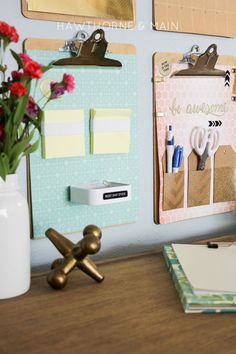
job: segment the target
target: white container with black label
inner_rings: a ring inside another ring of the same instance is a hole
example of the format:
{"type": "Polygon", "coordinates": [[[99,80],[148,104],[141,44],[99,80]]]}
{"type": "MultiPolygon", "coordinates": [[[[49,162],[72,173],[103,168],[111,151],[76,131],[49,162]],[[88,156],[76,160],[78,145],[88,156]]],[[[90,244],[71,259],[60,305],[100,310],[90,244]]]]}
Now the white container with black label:
{"type": "Polygon", "coordinates": [[[75,186],[70,186],[70,199],[72,203],[75,203],[89,205],[103,205],[116,203],[123,202],[131,200],[131,184],[126,184],[111,182],[104,181],[104,182],[95,183],[91,184],[82,184],[75,186]]]}

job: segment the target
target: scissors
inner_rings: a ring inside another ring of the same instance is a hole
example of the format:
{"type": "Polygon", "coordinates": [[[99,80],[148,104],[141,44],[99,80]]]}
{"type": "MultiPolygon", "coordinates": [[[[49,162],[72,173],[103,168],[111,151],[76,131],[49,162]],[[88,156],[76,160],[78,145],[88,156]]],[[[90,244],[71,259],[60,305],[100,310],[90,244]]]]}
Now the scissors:
{"type": "Polygon", "coordinates": [[[199,127],[195,127],[192,132],[191,137],[191,144],[193,148],[198,155],[199,157],[199,161],[198,165],[197,170],[204,170],[207,158],[213,156],[216,152],[219,146],[219,142],[220,138],[219,131],[215,129],[207,129],[199,127]]]}

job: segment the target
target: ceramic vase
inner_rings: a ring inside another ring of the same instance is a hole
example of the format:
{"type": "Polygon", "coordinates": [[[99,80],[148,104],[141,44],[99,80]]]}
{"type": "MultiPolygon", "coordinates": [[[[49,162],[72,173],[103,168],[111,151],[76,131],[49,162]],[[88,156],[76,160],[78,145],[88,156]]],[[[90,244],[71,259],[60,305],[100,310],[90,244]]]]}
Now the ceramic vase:
{"type": "Polygon", "coordinates": [[[18,177],[15,175],[8,175],[5,182],[0,177],[0,299],[6,299],[20,295],[28,291],[30,284],[30,245],[29,222],[29,214],[27,201],[21,194],[19,190],[18,177]]]}

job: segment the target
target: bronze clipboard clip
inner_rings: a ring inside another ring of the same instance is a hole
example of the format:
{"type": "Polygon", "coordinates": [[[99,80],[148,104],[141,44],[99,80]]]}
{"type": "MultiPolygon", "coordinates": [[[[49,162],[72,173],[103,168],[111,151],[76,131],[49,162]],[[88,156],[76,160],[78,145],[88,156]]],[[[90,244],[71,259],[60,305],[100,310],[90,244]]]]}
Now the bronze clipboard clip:
{"type": "Polygon", "coordinates": [[[172,75],[174,76],[212,76],[225,77],[226,74],[224,70],[215,69],[215,66],[219,57],[217,53],[217,48],[216,44],[213,44],[209,46],[205,52],[197,57],[196,62],[193,66],[183,70],[177,71],[177,72],[172,75]]]}
{"type": "Polygon", "coordinates": [[[68,58],[59,59],[52,64],[55,66],[91,66],[114,67],[122,67],[121,62],[113,59],[106,58],[105,56],[107,49],[108,43],[105,38],[105,32],[101,29],[97,29],[99,30],[94,31],[90,37],[82,43],[75,39],[74,44],[74,48],[77,49],[77,54],[68,58]]]}

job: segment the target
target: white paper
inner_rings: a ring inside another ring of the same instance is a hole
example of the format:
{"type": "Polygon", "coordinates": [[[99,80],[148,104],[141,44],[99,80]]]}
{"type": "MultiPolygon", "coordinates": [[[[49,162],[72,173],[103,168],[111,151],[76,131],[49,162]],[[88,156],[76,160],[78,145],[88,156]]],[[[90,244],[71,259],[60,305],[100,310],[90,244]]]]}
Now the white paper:
{"type": "Polygon", "coordinates": [[[98,119],[93,119],[92,122],[91,131],[94,132],[129,132],[130,130],[130,119],[113,119],[111,116],[111,120],[106,119],[102,120],[98,119]]]}
{"type": "Polygon", "coordinates": [[[41,127],[42,133],[42,135],[47,136],[71,136],[84,134],[84,122],[43,122],[41,127]]]}
{"type": "Polygon", "coordinates": [[[186,276],[188,279],[194,291],[194,292],[204,294],[222,294],[231,293],[236,294],[236,245],[232,245],[227,247],[220,247],[216,249],[211,249],[204,245],[172,244],[173,248],[186,276]]]}

